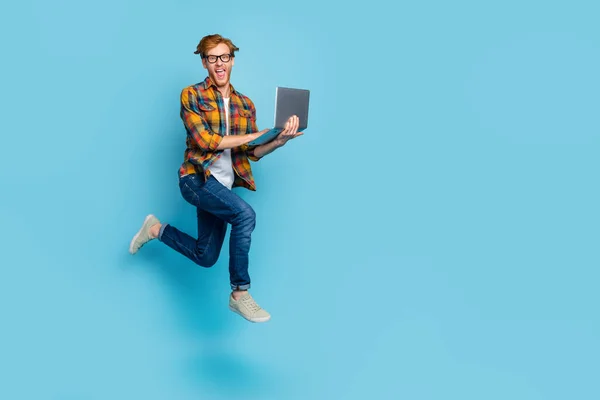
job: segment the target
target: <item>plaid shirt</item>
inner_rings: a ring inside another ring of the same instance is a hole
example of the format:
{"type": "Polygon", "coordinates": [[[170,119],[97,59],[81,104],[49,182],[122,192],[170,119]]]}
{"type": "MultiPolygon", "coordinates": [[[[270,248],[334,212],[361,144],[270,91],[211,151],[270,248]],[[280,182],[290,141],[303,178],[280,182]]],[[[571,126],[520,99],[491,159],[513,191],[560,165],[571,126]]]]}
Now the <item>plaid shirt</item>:
{"type": "MultiPolygon", "coordinates": [[[[220,157],[224,150],[216,150],[226,132],[226,117],[223,98],[211,79],[207,77],[203,82],[184,88],[181,93],[181,106],[180,115],[187,133],[184,161],[179,170],[180,177],[189,174],[204,174],[205,178],[209,178],[210,172],[208,167],[220,157]]],[[[230,135],[242,135],[257,132],[255,106],[251,100],[230,86],[229,114],[230,118],[230,135]]],[[[255,184],[249,160],[256,161],[260,159],[253,154],[254,146],[244,145],[231,149],[232,162],[235,176],[233,187],[241,186],[253,191],[257,190],[255,184]]]]}

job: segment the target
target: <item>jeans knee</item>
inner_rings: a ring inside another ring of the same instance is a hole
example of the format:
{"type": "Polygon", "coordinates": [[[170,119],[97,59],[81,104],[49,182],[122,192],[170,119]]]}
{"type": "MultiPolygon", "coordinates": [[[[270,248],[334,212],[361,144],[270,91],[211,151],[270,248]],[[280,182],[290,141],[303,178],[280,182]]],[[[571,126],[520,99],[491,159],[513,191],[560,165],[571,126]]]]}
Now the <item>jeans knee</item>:
{"type": "Polygon", "coordinates": [[[205,259],[204,264],[206,265],[203,265],[207,268],[213,267],[216,263],[218,259],[218,256],[211,255],[205,259]]]}
{"type": "Polygon", "coordinates": [[[216,263],[218,261],[219,255],[211,252],[204,252],[200,249],[196,248],[195,252],[196,252],[195,260],[197,264],[203,267],[208,268],[213,267],[216,263]]]}
{"type": "Polygon", "coordinates": [[[236,217],[237,223],[243,230],[247,230],[251,231],[254,230],[256,222],[256,214],[254,210],[249,206],[243,209],[236,217]]]}

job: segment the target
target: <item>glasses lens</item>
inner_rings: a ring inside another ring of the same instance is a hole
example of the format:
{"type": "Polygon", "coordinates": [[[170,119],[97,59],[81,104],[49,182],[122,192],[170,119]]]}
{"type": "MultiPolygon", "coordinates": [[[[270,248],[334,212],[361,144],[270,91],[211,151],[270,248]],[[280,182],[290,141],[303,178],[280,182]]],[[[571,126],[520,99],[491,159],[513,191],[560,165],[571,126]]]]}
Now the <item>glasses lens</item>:
{"type": "Polygon", "coordinates": [[[211,55],[210,54],[207,58],[207,59],[209,62],[210,63],[215,63],[217,59],[217,56],[211,55]]]}
{"type": "Polygon", "coordinates": [[[230,55],[228,54],[223,54],[225,55],[221,55],[221,57],[220,57],[222,61],[226,63],[227,62],[230,60],[230,55]]]}

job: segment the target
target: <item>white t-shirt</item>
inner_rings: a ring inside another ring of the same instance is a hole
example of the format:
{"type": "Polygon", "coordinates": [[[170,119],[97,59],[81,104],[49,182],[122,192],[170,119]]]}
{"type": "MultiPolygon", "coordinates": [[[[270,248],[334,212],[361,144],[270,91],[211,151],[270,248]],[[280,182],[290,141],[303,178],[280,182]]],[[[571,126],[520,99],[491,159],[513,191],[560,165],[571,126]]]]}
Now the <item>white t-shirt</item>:
{"type": "MultiPolygon", "coordinates": [[[[229,189],[231,189],[235,178],[232,162],[231,153],[231,149],[225,149],[221,155],[209,168],[211,173],[218,181],[229,189]]],[[[226,117],[226,135],[229,135],[230,131],[229,122],[229,98],[224,98],[226,117]]]]}

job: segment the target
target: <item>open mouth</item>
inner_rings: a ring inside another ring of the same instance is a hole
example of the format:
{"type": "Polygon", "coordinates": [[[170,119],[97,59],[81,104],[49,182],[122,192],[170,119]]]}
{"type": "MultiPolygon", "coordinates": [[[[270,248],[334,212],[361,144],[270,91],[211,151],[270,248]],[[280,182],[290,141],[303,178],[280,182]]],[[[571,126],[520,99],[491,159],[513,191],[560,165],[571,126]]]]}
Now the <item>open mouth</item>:
{"type": "Polygon", "coordinates": [[[225,78],[226,74],[226,73],[225,69],[221,68],[215,70],[218,79],[221,80],[225,78]]]}

